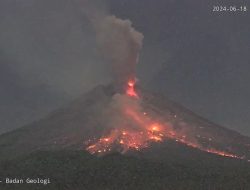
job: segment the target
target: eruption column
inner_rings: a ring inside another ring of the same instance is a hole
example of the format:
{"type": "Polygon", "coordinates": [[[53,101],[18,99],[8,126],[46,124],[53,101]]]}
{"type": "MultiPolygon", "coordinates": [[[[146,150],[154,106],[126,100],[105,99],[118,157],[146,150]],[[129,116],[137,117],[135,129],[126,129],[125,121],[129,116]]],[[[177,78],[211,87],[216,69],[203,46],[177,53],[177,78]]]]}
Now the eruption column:
{"type": "Polygon", "coordinates": [[[132,97],[139,98],[138,95],[135,90],[135,80],[129,80],[127,84],[126,93],[127,95],[132,97]]]}
{"type": "MultiPolygon", "coordinates": [[[[146,113],[142,108],[140,104],[141,100],[135,89],[136,77],[136,64],[138,63],[139,53],[142,46],[143,35],[132,27],[131,21],[120,19],[114,16],[108,16],[104,14],[96,14],[99,12],[95,9],[87,10],[84,9],[84,11],[92,23],[96,31],[96,38],[99,49],[103,56],[110,65],[113,76],[113,82],[120,98],[114,97],[111,103],[119,106],[113,110],[114,116],[110,116],[110,122],[111,126],[107,134],[102,137],[97,141],[89,144],[86,149],[93,154],[97,153],[102,154],[112,151],[112,149],[117,150],[117,145],[122,153],[123,153],[130,149],[134,149],[139,150],[148,146],[149,142],[160,142],[169,139],[175,140],[188,146],[204,151],[222,156],[225,156],[235,158],[242,158],[235,155],[214,149],[207,149],[198,144],[193,141],[183,137],[183,135],[178,135],[174,129],[169,126],[161,123],[150,117],[150,113],[146,113]],[[117,118],[122,123],[116,123],[114,122],[117,118]]],[[[84,2],[90,3],[90,1],[85,0],[84,2]]]]}

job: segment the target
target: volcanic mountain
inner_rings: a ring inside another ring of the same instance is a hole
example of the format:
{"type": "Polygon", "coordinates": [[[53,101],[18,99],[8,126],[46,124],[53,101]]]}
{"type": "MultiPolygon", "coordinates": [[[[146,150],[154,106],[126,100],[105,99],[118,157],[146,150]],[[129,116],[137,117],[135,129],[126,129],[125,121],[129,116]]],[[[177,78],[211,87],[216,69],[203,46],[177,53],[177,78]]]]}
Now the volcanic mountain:
{"type": "MultiPolygon", "coordinates": [[[[17,130],[1,135],[0,140],[0,147],[1,159],[5,158],[9,158],[33,152],[39,150],[60,150],[64,149],[75,150],[86,150],[93,154],[100,156],[114,152],[119,152],[123,154],[136,154],[136,152],[146,152],[155,147],[173,143],[179,146],[183,146],[196,151],[221,156],[231,157],[234,159],[239,159],[246,160],[250,159],[250,138],[242,135],[234,131],[224,128],[206,120],[180,105],[160,95],[151,93],[141,88],[137,88],[139,99],[117,93],[113,85],[100,85],[65,107],[57,110],[53,112],[43,119],[34,122],[17,130]],[[118,107],[114,99],[125,96],[129,99],[120,103],[118,107]],[[134,106],[134,98],[137,103],[140,99],[140,111],[137,105],[134,106]],[[120,114],[121,109],[127,113],[127,115],[120,114]],[[131,109],[128,112],[127,108],[131,109]]],[[[159,151],[156,156],[161,159],[161,154],[159,151]]]]}
{"type": "Polygon", "coordinates": [[[111,15],[106,15],[106,11],[97,10],[92,1],[76,1],[81,8],[81,12],[86,15],[95,30],[97,46],[103,57],[103,62],[109,64],[113,76],[112,85],[100,85],[68,105],[51,113],[47,117],[11,132],[4,134],[0,136],[0,189],[22,190],[35,189],[67,190],[71,189],[98,190],[192,190],[245,190],[250,189],[250,167],[249,163],[250,157],[250,138],[210,122],[178,104],[161,95],[149,92],[140,86],[136,86],[137,81],[136,74],[136,66],[139,60],[139,52],[142,47],[143,34],[134,29],[130,20],[123,20],[111,15]],[[35,184],[6,184],[2,178],[39,178],[35,181],[41,183],[41,179],[50,178],[52,183],[46,186],[35,184]]]}
{"type": "Polygon", "coordinates": [[[237,190],[246,190],[250,188],[250,165],[247,161],[250,157],[249,149],[250,139],[236,132],[214,124],[199,116],[178,104],[160,95],[149,92],[141,88],[130,88],[126,94],[117,91],[113,85],[100,85],[68,105],[51,113],[47,117],[16,130],[0,136],[0,180],[4,181],[5,177],[46,179],[50,177],[51,183],[47,185],[39,184],[0,184],[1,189],[5,190],[40,189],[63,190],[73,189],[96,190],[108,189],[113,190],[136,190],[140,189],[169,190],[175,189],[186,190],[226,190],[230,189],[237,190]]]}

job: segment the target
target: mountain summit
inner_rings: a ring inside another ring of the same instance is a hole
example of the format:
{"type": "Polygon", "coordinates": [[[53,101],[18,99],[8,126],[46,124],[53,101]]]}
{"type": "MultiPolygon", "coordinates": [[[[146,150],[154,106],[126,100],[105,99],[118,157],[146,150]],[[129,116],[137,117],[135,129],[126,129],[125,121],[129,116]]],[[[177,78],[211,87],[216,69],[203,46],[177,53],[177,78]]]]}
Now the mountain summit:
{"type": "Polygon", "coordinates": [[[118,93],[117,94],[113,85],[100,85],[63,108],[56,110],[43,119],[32,123],[17,130],[4,134],[0,136],[0,153],[6,157],[21,155],[39,150],[59,150],[63,149],[78,150],[86,150],[93,154],[102,155],[114,152],[128,153],[132,151],[144,151],[154,147],[157,144],[166,144],[175,142],[176,144],[212,154],[246,160],[250,159],[250,138],[244,136],[236,132],[217,125],[204,119],[178,104],[158,94],[154,94],[137,87],[139,99],[118,93]],[[129,98],[124,100],[125,97],[129,98]],[[126,114],[123,113],[124,109],[126,114]]]}

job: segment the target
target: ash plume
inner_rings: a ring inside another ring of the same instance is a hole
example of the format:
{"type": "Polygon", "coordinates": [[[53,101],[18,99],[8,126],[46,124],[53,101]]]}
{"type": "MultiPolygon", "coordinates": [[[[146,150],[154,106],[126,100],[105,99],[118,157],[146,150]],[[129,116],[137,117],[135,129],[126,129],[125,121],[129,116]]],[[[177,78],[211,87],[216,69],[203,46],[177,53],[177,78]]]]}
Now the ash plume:
{"type": "Polygon", "coordinates": [[[130,80],[135,80],[136,66],[139,56],[139,52],[142,46],[143,35],[135,30],[132,26],[131,21],[127,20],[122,20],[113,16],[106,16],[102,21],[98,27],[97,34],[97,42],[100,49],[106,59],[111,62],[114,73],[114,81],[120,86],[124,85],[130,80]]]}
{"type": "Polygon", "coordinates": [[[139,52],[142,46],[143,34],[135,30],[132,26],[132,22],[129,20],[123,20],[112,15],[108,15],[104,9],[100,2],[99,2],[98,6],[94,6],[96,1],[91,1],[86,0],[84,1],[77,1],[82,8],[82,10],[87,16],[91,22],[95,30],[96,34],[96,39],[98,48],[103,56],[107,62],[111,64],[111,68],[113,77],[113,81],[117,90],[124,87],[129,80],[136,81],[136,65],[139,59],[139,52]]]}

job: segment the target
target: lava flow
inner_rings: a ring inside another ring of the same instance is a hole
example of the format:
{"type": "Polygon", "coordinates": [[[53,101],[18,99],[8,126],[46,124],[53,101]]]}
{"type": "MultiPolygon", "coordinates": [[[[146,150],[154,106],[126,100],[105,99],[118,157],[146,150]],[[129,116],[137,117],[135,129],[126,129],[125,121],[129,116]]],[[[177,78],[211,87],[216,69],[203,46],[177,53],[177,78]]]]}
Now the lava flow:
{"type": "Polygon", "coordinates": [[[96,31],[96,37],[98,48],[107,62],[111,64],[113,75],[113,81],[115,89],[123,92],[114,94],[108,105],[104,109],[100,109],[99,121],[101,121],[103,126],[103,133],[101,137],[91,139],[86,142],[86,148],[90,153],[102,155],[113,150],[124,153],[131,149],[140,150],[149,146],[153,142],[162,142],[168,140],[173,140],[186,145],[187,146],[218,155],[235,158],[242,158],[228,152],[221,151],[208,141],[208,147],[204,147],[202,143],[196,138],[194,133],[189,132],[187,128],[182,131],[178,130],[178,125],[170,119],[172,118],[171,113],[166,117],[161,114],[160,110],[154,107],[146,108],[143,96],[137,93],[135,86],[136,82],[136,65],[139,60],[139,53],[142,47],[144,35],[134,29],[130,20],[123,20],[116,17],[107,15],[103,17],[92,19],[93,24],[96,31]]]}
{"type": "Polygon", "coordinates": [[[130,80],[127,85],[126,94],[124,95],[119,95],[118,101],[120,106],[117,112],[121,118],[124,118],[122,126],[113,126],[107,135],[105,135],[96,141],[89,141],[88,145],[86,149],[88,151],[92,154],[97,154],[102,155],[113,150],[123,153],[131,149],[140,150],[149,146],[151,142],[161,142],[165,140],[174,140],[187,146],[198,149],[203,151],[221,156],[229,157],[234,158],[243,159],[242,157],[223,151],[217,150],[213,148],[205,148],[194,140],[189,139],[186,135],[180,134],[174,130],[171,124],[158,120],[157,121],[153,118],[148,113],[144,112],[140,105],[141,100],[138,95],[134,88],[135,84],[134,80],[130,80]]]}

